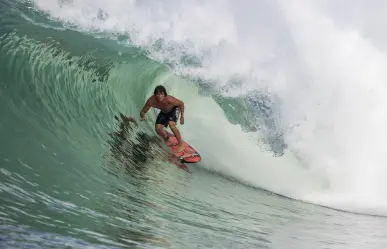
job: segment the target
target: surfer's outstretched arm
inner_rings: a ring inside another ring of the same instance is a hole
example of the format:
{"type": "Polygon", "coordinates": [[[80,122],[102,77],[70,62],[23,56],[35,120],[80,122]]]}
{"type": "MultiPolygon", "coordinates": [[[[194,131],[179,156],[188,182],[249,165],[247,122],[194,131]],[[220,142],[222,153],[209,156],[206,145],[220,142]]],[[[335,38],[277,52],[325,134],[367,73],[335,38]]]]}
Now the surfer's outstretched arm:
{"type": "Polygon", "coordinates": [[[142,120],[140,121],[145,120],[145,114],[148,112],[151,107],[151,98],[149,98],[144,105],[140,113],[140,120],[142,120]]]}

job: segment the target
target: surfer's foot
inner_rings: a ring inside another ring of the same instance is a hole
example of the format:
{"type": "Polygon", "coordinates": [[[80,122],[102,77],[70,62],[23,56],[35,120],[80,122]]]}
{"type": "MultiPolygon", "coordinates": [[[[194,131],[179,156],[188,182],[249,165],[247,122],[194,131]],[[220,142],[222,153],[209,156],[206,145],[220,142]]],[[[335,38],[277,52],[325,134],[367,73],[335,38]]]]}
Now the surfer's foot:
{"type": "Polygon", "coordinates": [[[177,149],[176,150],[177,153],[183,152],[184,148],[183,145],[178,145],[177,149]]]}
{"type": "Polygon", "coordinates": [[[179,157],[184,155],[184,147],[182,145],[178,145],[174,153],[175,156],[179,157]]]}

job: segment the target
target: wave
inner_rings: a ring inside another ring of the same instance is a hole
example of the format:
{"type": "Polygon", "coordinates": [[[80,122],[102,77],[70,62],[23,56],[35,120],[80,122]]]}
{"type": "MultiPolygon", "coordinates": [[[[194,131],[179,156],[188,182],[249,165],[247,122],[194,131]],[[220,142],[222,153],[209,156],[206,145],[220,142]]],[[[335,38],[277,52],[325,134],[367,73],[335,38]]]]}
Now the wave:
{"type": "MultiPolygon", "coordinates": [[[[0,53],[10,70],[5,72],[5,78],[18,84],[10,94],[21,94],[28,89],[30,102],[15,96],[25,107],[13,110],[27,116],[30,123],[40,128],[45,126],[57,143],[64,143],[74,151],[87,151],[80,157],[87,164],[103,150],[101,146],[114,126],[113,116],[121,112],[136,119],[144,101],[152,92],[155,85],[164,84],[170,94],[182,99],[186,104],[186,124],[180,127],[184,138],[198,149],[204,158],[200,166],[257,187],[293,198],[342,209],[362,212],[383,213],[385,204],[383,200],[384,152],[381,140],[384,136],[385,112],[383,108],[385,87],[383,67],[386,63],[384,53],[352,26],[346,30],[339,29],[340,22],[333,12],[318,3],[298,5],[292,1],[284,3],[252,3],[237,4],[231,1],[172,1],[160,3],[117,0],[110,2],[81,0],[61,1],[34,0],[30,6],[50,20],[54,38],[40,40],[15,33],[2,36],[0,53]],[[245,14],[256,9],[260,14],[245,14]],[[44,115],[44,119],[36,118],[37,113],[44,115]],[[63,26],[68,30],[56,30],[63,26]]],[[[138,128],[150,136],[154,135],[153,128],[154,113],[150,113],[147,121],[138,124],[138,128]]]]}

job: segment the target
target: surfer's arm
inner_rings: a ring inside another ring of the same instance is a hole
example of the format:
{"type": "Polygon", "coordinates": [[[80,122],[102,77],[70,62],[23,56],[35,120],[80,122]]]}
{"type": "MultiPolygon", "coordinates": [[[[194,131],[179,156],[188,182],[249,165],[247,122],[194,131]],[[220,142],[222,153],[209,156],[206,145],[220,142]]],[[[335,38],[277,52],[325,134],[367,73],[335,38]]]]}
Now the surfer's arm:
{"type": "Polygon", "coordinates": [[[145,115],[149,110],[151,107],[151,102],[149,98],[146,103],[144,105],[141,111],[140,112],[140,119],[143,120],[145,119],[145,115]]]}
{"type": "Polygon", "coordinates": [[[184,102],[180,101],[181,104],[179,105],[180,113],[181,113],[180,118],[184,118],[184,102]]]}

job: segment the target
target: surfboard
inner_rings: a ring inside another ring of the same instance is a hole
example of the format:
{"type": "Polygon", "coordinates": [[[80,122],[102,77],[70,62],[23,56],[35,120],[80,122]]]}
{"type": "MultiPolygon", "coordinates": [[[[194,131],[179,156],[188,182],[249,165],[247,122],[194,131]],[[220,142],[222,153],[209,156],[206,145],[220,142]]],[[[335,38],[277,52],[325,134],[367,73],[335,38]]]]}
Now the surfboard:
{"type": "Polygon", "coordinates": [[[201,161],[201,157],[197,150],[191,146],[191,145],[184,141],[182,143],[184,148],[183,153],[184,154],[178,153],[178,157],[175,153],[177,149],[177,146],[178,142],[176,137],[171,133],[167,131],[166,131],[169,137],[169,138],[168,142],[165,142],[165,143],[172,153],[182,161],[180,162],[187,163],[197,163],[201,161]]]}

